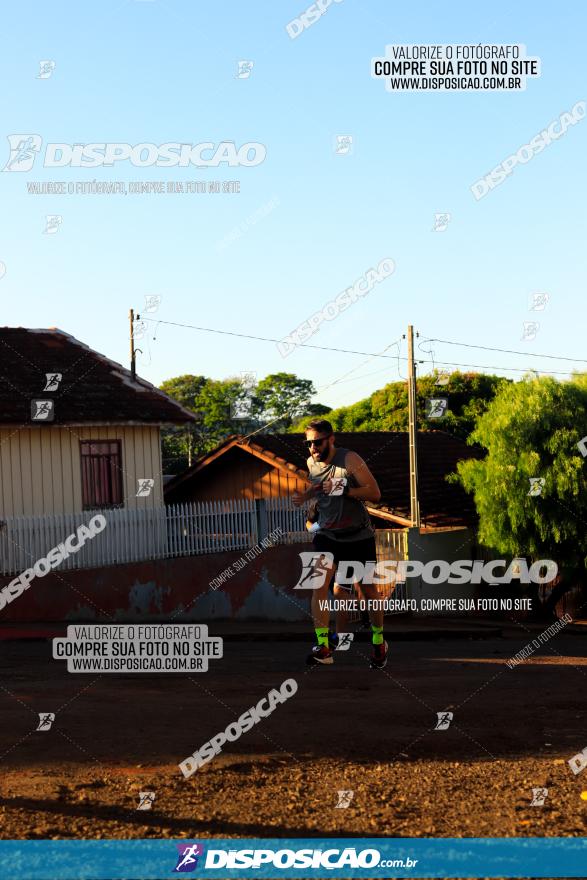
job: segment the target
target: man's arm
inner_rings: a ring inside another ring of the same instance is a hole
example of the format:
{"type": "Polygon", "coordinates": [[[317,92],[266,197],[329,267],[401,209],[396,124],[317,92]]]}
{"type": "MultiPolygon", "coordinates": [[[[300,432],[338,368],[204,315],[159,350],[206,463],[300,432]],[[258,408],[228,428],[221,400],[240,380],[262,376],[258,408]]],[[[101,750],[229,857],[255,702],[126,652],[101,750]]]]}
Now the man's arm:
{"type": "MultiPolygon", "coordinates": [[[[319,492],[321,487],[312,484],[303,492],[295,491],[292,496],[292,501],[295,506],[300,506],[308,502],[312,498],[316,496],[319,492]]],[[[312,459],[308,459],[307,466],[308,462],[312,459]]]]}
{"type": "Polygon", "coordinates": [[[346,455],[345,466],[348,472],[353,475],[358,485],[353,488],[348,488],[346,493],[347,497],[355,498],[362,501],[367,501],[376,502],[380,500],[381,494],[378,484],[365,462],[357,453],[350,451],[346,455]]]}

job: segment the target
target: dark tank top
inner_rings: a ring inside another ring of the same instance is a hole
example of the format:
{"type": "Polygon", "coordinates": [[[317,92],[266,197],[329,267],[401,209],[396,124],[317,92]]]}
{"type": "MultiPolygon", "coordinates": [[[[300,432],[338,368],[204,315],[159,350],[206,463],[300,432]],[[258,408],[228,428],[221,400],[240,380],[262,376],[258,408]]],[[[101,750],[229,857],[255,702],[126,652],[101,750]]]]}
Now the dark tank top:
{"type": "MultiPolygon", "coordinates": [[[[319,494],[316,498],[317,521],[319,525],[318,534],[340,541],[352,541],[363,540],[375,536],[363,501],[343,495],[332,496],[319,494]]],[[[336,447],[333,459],[328,463],[316,462],[310,457],[307,464],[312,485],[339,478],[346,478],[349,488],[357,488],[357,480],[346,470],[345,462],[348,449],[336,447]]]]}

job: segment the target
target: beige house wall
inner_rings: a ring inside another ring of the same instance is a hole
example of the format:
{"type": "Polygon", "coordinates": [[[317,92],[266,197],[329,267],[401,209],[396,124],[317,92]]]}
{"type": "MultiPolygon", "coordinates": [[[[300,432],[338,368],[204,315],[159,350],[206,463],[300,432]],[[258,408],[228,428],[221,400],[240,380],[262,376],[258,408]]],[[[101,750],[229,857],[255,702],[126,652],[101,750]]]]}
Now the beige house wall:
{"type": "Polygon", "coordinates": [[[121,441],[124,500],[124,507],[128,509],[158,507],[163,505],[161,448],[159,426],[56,426],[44,425],[40,427],[19,427],[0,429],[0,518],[82,511],[80,440],[117,440],[121,441]],[[138,482],[140,478],[153,478],[156,482],[148,497],[136,498],[138,482]]]}

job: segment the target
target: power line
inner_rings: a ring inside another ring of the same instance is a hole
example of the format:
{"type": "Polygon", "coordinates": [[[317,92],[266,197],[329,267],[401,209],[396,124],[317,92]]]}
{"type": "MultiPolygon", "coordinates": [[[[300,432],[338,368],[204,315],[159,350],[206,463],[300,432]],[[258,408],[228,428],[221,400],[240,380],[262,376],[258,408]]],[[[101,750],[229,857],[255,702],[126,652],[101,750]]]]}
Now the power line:
{"type": "MultiPolygon", "coordinates": [[[[264,337],[204,327],[177,322],[164,321],[146,318],[144,320],[152,322],[212,333],[260,341],[276,343],[281,341],[275,338],[264,337]]],[[[394,355],[345,349],[304,343],[296,343],[296,347],[310,348],[325,351],[365,356],[371,358],[382,358],[396,360],[399,365],[399,360],[407,361],[407,358],[394,355]]],[[[530,352],[521,352],[483,346],[478,346],[452,341],[430,338],[421,341],[429,341],[475,348],[483,348],[504,353],[563,360],[587,363],[587,360],[561,356],[541,355],[530,352]]],[[[418,360],[419,363],[425,363],[440,364],[444,366],[455,366],[466,367],[484,370],[493,370],[513,371],[525,373],[531,370],[527,368],[518,368],[495,365],[483,365],[454,362],[445,362],[437,360],[418,360]]],[[[556,371],[538,370],[538,372],[549,375],[569,375],[569,371],[556,371]]]]}
{"type": "Polygon", "coordinates": [[[463,347],[488,350],[497,352],[535,357],[539,357],[547,359],[556,359],[574,362],[587,363],[587,359],[574,358],[563,356],[556,356],[544,354],[539,354],[531,352],[523,352],[480,345],[469,344],[455,341],[444,340],[435,338],[430,338],[422,341],[437,342],[450,345],[454,345],[463,347]]]}
{"type": "MultiPolygon", "coordinates": [[[[156,321],[157,323],[181,327],[207,332],[254,340],[277,343],[282,340],[274,338],[263,337],[229,331],[203,327],[175,322],[163,321],[156,321]]],[[[383,357],[395,360],[395,356],[359,351],[314,345],[306,343],[296,343],[296,347],[307,347],[320,350],[331,351],[349,354],[353,354],[371,357],[383,357]]],[[[152,322],[155,323],[155,319],[144,319],[152,322]]]]}
{"type": "Polygon", "coordinates": [[[426,363],[439,364],[445,366],[452,366],[471,367],[479,369],[511,371],[515,371],[524,373],[529,372],[536,372],[549,375],[569,375],[569,371],[559,371],[533,370],[530,368],[517,368],[493,365],[485,365],[469,364],[453,362],[445,362],[437,360],[422,360],[418,359],[418,363],[426,363]]]}

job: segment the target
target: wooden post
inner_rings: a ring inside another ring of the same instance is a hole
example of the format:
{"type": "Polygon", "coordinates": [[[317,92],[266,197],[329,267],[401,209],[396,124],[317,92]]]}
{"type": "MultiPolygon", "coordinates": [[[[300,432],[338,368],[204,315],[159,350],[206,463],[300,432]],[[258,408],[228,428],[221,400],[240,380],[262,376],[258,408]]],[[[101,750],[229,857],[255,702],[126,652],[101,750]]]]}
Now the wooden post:
{"type": "Polygon", "coordinates": [[[409,324],[407,333],[408,349],[408,379],[409,455],[410,479],[410,514],[412,527],[420,528],[420,515],[418,491],[417,439],[417,409],[416,386],[416,372],[413,349],[413,326],[409,324]]]}

